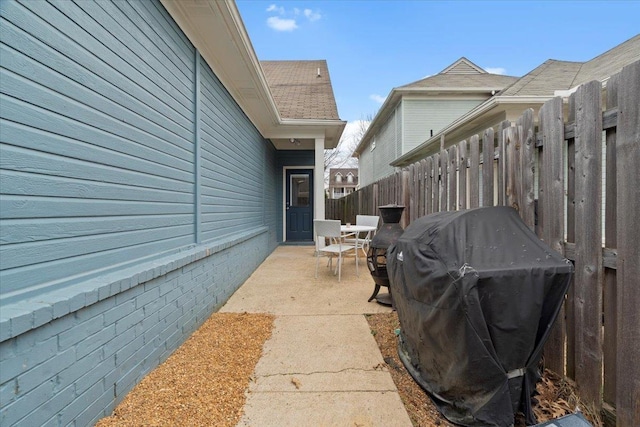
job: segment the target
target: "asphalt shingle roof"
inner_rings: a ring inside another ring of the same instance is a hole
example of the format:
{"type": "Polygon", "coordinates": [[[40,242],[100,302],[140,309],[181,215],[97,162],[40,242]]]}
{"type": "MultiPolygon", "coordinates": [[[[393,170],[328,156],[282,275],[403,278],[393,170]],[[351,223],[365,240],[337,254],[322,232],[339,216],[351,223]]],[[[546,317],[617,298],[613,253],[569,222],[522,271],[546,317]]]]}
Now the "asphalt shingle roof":
{"type": "Polygon", "coordinates": [[[552,60],[548,60],[502,91],[499,95],[512,96],[554,96],[555,90],[567,90],[592,80],[601,80],[619,71],[624,66],[640,59],[640,34],[600,55],[586,62],[575,62],[552,60]]]}
{"type": "Polygon", "coordinates": [[[516,77],[486,73],[480,74],[438,74],[400,87],[400,89],[411,88],[466,88],[491,88],[500,89],[514,82],[518,78],[516,77]]]}
{"type": "Polygon", "coordinates": [[[469,89],[491,89],[500,90],[506,86],[511,84],[519,78],[508,76],[488,73],[467,59],[463,57],[435,75],[401,86],[397,89],[417,89],[422,88],[435,89],[456,89],[460,90],[469,89]]]}
{"type": "Polygon", "coordinates": [[[326,60],[307,60],[305,61],[260,61],[270,90],[281,117],[287,119],[316,119],[339,120],[338,114],[326,60]]]}

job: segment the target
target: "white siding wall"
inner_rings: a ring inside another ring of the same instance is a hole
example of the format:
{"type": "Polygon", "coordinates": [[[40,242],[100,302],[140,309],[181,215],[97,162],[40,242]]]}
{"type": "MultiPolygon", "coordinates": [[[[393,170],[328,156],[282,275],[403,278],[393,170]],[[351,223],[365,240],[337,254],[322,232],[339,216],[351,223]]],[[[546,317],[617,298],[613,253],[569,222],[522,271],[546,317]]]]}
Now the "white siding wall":
{"type": "Polygon", "coordinates": [[[404,114],[404,135],[401,154],[405,154],[423,142],[430,138],[430,130],[435,134],[453,121],[472,109],[484,101],[480,99],[473,100],[465,99],[405,99],[402,101],[404,114]]]}
{"type": "Polygon", "coordinates": [[[364,148],[359,159],[359,181],[360,187],[366,186],[393,173],[395,169],[389,164],[399,156],[401,140],[401,130],[402,126],[400,109],[398,108],[388,117],[386,122],[374,136],[368,146],[364,148]],[[371,147],[375,140],[375,147],[372,151],[371,147]]]}

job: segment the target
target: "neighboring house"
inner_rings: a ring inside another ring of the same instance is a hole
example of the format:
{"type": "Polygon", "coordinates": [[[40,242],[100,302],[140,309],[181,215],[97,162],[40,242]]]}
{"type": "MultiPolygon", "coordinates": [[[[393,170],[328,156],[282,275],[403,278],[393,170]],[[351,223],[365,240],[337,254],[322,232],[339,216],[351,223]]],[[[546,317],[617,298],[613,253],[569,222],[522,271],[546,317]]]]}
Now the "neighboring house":
{"type": "Polygon", "coordinates": [[[358,168],[331,168],[329,172],[329,198],[336,199],[350,194],[356,190],[358,186],[358,168]]]}
{"type": "Polygon", "coordinates": [[[339,119],[325,61],[258,62],[234,1],[67,1],[55,2],[2,0],[0,6],[1,32],[0,105],[0,425],[91,425],[111,411],[130,389],[177,348],[210,314],[216,311],[282,241],[312,241],[311,218],[324,218],[324,150],[336,147],[346,123],[339,119]]]}
{"type": "Polygon", "coordinates": [[[640,59],[640,34],[630,39],[602,54],[586,62],[576,62],[553,60],[546,61],[477,107],[453,121],[417,146],[392,161],[391,165],[395,167],[403,167],[427,157],[441,149],[441,145],[446,148],[505,120],[514,121],[528,108],[533,108],[536,115],[543,103],[555,96],[568,97],[579,85],[594,80],[602,81],[605,86],[610,76],[620,71],[623,67],[640,59]]]}
{"type": "Polygon", "coordinates": [[[516,77],[493,74],[488,73],[465,58],[461,58],[437,74],[409,84],[392,89],[354,151],[353,156],[358,158],[360,186],[366,186],[396,171],[390,164],[397,158],[412,150],[431,136],[437,133],[448,124],[490,98],[494,94],[516,81],[516,77]]]}

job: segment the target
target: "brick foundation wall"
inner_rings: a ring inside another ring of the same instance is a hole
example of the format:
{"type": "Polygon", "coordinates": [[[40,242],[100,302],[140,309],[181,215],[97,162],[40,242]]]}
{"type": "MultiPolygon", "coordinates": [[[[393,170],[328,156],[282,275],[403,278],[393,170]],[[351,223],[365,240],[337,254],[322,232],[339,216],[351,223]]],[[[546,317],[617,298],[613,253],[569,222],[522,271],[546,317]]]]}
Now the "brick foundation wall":
{"type": "MultiPolygon", "coordinates": [[[[110,291],[95,292],[107,297],[0,342],[0,426],[54,426],[71,424],[77,426],[93,425],[101,418],[110,414],[117,404],[143,377],[164,360],[214,312],[218,310],[273,249],[266,230],[249,238],[204,249],[204,256],[191,256],[192,262],[155,262],[152,267],[131,276],[130,281],[119,280],[120,291],[114,292],[114,286],[107,286],[110,291]],[[127,290],[121,283],[131,283],[127,290]]],[[[27,316],[21,316],[15,321],[24,323],[27,316]]]]}

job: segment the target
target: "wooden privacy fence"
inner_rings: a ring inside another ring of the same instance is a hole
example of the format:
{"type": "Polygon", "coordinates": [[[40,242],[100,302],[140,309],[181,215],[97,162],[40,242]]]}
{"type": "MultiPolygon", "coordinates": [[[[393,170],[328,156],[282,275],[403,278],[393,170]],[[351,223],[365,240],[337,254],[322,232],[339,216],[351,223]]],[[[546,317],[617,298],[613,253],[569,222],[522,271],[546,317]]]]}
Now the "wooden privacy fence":
{"type": "Polygon", "coordinates": [[[609,79],[604,91],[600,82],[594,81],[580,86],[564,104],[561,97],[550,99],[540,109],[536,119],[533,110],[527,110],[513,123],[506,121],[421,161],[341,199],[326,201],[326,217],[355,222],[355,214],[377,214],[377,206],[393,203],[406,205],[402,225],[407,225],[414,219],[433,212],[507,204],[516,209],[524,221],[547,244],[573,262],[575,267],[573,282],[544,352],[545,366],[575,381],[581,397],[601,408],[606,425],[640,426],[640,217],[640,61],[628,66],[609,79]]]}

